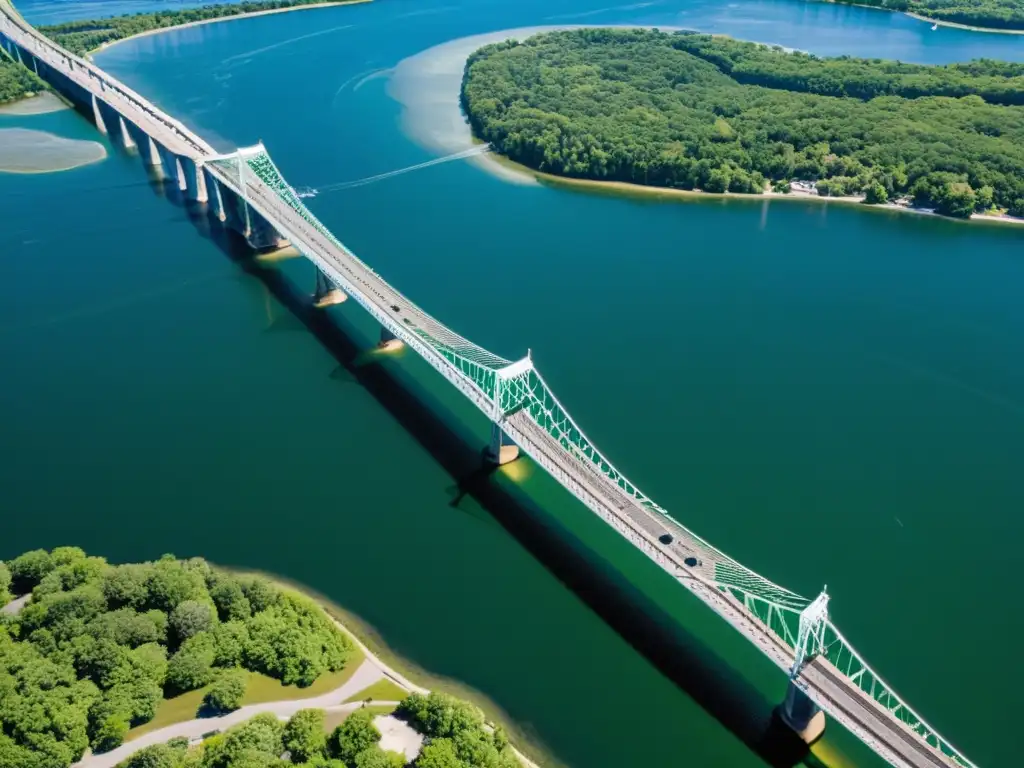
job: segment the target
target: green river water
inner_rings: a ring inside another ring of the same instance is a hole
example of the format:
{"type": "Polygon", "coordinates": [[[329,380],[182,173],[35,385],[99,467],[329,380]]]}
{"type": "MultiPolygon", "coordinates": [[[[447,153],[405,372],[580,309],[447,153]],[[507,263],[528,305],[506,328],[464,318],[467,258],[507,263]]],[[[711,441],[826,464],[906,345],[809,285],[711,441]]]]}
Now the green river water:
{"type": "MultiPolygon", "coordinates": [[[[550,763],[590,768],[656,766],[880,766],[879,760],[837,726],[805,757],[769,722],[786,680],[762,655],[526,460],[489,475],[477,471],[488,424],[411,353],[383,356],[372,351],[378,329],[352,301],[321,314],[308,309],[313,273],[303,260],[259,265],[149,182],[139,161],[110,146],[106,161],[57,174],[0,175],[0,559],[32,547],[76,544],[120,562],[168,553],[273,572],[308,585],[364,619],[397,654],[487,696],[550,763]]],[[[694,530],[772,580],[811,597],[828,583],[834,621],[867,659],[933,724],[981,766],[1019,765],[1013,729],[1024,706],[1024,669],[1015,655],[1024,620],[1018,609],[1022,502],[1024,231],[832,205],[731,200],[648,202],[524,183],[477,159],[445,163],[310,198],[307,203],[355,252],[424,307],[469,338],[510,359],[532,350],[537,366],[586,431],[641,488],[694,530]]],[[[792,2],[677,0],[608,7],[605,0],[384,0],[363,6],[298,12],[183,30],[114,46],[96,61],[225,149],[262,139],[293,186],[316,189],[415,166],[469,146],[455,103],[461,58],[490,33],[536,25],[599,23],[686,26],[811,50],[938,62],[983,56],[1024,60],[1024,39],[943,29],[870,9],[792,2]]],[[[0,119],[0,127],[35,128],[73,139],[101,140],[86,120],[69,111],[0,119]]],[[[34,22],[124,10],[126,3],[21,3],[34,22]]]]}

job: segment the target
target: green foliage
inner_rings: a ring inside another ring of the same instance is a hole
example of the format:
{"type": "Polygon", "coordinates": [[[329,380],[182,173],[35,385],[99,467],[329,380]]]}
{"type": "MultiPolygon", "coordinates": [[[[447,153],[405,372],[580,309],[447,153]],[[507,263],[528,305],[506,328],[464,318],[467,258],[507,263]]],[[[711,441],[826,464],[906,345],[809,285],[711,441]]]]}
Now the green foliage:
{"type": "Polygon", "coordinates": [[[105,752],[117,748],[122,744],[130,726],[127,720],[121,715],[114,714],[104,718],[99,724],[92,742],[92,747],[95,752],[105,752]]]}
{"type": "Polygon", "coordinates": [[[214,586],[210,589],[210,593],[218,612],[220,620],[225,622],[234,620],[243,621],[249,618],[252,613],[252,607],[242,588],[241,584],[235,579],[229,578],[222,578],[217,580],[214,586]]]}
{"type": "Polygon", "coordinates": [[[236,768],[240,766],[277,764],[255,761],[262,758],[270,757],[275,760],[284,750],[282,739],[284,727],[274,715],[265,712],[207,741],[204,752],[203,768],[236,768]]]}
{"type": "Polygon", "coordinates": [[[817,180],[819,194],[833,196],[885,193],[885,199],[911,192],[917,200],[927,197],[942,214],[962,216],[989,199],[966,191],[991,188],[991,205],[1009,208],[1024,197],[1024,110],[1007,104],[1024,103],[1024,65],[985,61],[938,67],[848,58],[826,59],[705,35],[638,30],[586,29],[537,35],[520,44],[513,41],[486,46],[469,57],[461,96],[475,133],[508,157],[535,169],[564,176],[720,192],[759,193],[770,179],[779,188],[792,179],[817,180]],[[926,179],[924,195],[914,193],[919,180],[926,179]]]}
{"type": "Polygon", "coordinates": [[[56,567],[49,553],[40,549],[24,553],[8,563],[8,567],[12,577],[13,587],[16,594],[23,594],[29,592],[51,571],[56,567]]]}
{"type": "Polygon", "coordinates": [[[209,632],[213,627],[216,620],[213,609],[209,603],[192,600],[186,600],[178,605],[171,613],[169,619],[169,624],[176,641],[180,643],[202,632],[209,632]]]}
{"type": "Polygon", "coordinates": [[[358,754],[378,744],[382,734],[373,723],[373,712],[366,708],[361,708],[345,719],[334,731],[331,735],[329,744],[330,754],[348,764],[352,763],[358,754]]]}
{"type": "Polygon", "coordinates": [[[204,699],[203,706],[215,712],[230,712],[240,707],[245,694],[248,682],[248,675],[241,669],[228,669],[218,674],[213,684],[204,699]]]}
{"type": "Polygon", "coordinates": [[[202,601],[210,598],[202,575],[174,560],[160,560],[152,566],[147,578],[148,606],[170,613],[180,604],[187,601],[202,601]]]}
{"type": "Polygon", "coordinates": [[[212,632],[215,648],[215,665],[225,667],[241,666],[243,662],[246,648],[249,642],[249,635],[247,625],[239,621],[229,621],[215,626],[212,632]]]}
{"type": "MultiPolygon", "coordinates": [[[[144,748],[118,764],[117,768],[180,768],[184,751],[175,748],[168,744],[158,744],[144,748]]],[[[187,739],[184,744],[187,748],[187,739]]]]}
{"type": "Polygon", "coordinates": [[[459,759],[453,740],[446,738],[434,739],[424,747],[415,762],[416,768],[466,768],[466,764],[459,759]]]}
{"type": "Polygon", "coordinates": [[[213,636],[204,632],[193,636],[184,642],[169,661],[166,681],[169,688],[178,693],[200,688],[210,683],[214,676],[215,644],[213,636]]]}
{"type": "Polygon", "coordinates": [[[888,194],[886,188],[879,182],[875,180],[867,189],[865,193],[865,203],[872,204],[879,204],[887,202],[888,198],[888,194]]]}
{"type": "Polygon", "coordinates": [[[195,22],[271,10],[315,4],[323,0],[260,0],[179,10],[166,10],[94,20],[75,21],[40,27],[38,29],[73,53],[83,54],[115,41],[155,29],[162,29],[195,22]]]}
{"type": "MultiPolygon", "coordinates": [[[[223,710],[238,707],[248,678],[243,666],[295,682],[312,683],[322,671],[342,669],[351,644],[314,602],[282,592],[264,579],[239,578],[215,571],[203,560],[179,561],[168,555],[155,563],[112,567],[76,548],[61,548],[50,553],[41,550],[13,559],[0,572],[0,584],[6,587],[6,574],[34,596],[17,616],[4,615],[0,621],[0,768],[68,768],[90,744],[97,750],[118,746],[128,728],[152,720],[166,692],[194,690],[216,680],[206,703],[223,710]]],[[[243,749],[245,739],[260,741],[269,726],[256,724],[253,731],[223,739],[219,760],[232,768],[281,766],[278,754],[243,749]]],[[[275,725],[269,738],[271,747],[280,742],[281,726],[275,725]]],[[[199,765],[185,757],[180,768],[210,768],[214,763],[199,765]]],[[[156,749],[148,759],[163,760],[167,753],[156,749]]]]}
{"type": "Polygon", "coordinates": [[[901,12],[910,12],[933,19],[971,26],[995,29],[1024,29],[1024,4],[1019,0],[833,0],[839,2],[866,5],[901,12]]]}
{"type": "Polygon", "coordinates": [[[491,732],[486,728],[483,713],[476,707],[447,694],[434,692],[428,695],[412,694],[402,701],[396,711],[396,715],[406,718],[414,728],[429,737],[432,750],[425,748],[416,762],[418,767],[438,768],[442,766],[479,766],[483,768],[516,768],[519,764],[502,730],[491,732]]]}
{"type": "MultiPolygon", "coordinates": [[[[319,606],[305,598],[289,594],[282,594],[265,609],[255,614],[247,624],[249,639],[245,649],[246,667],[283,680],[284,684],[311,685],[324,671],[335,671],[343,667],[351,646],[347,638],[337,629],[319,606]]],[[[255,608],[260,602],[253,599],[250,593],[249,598],[255,608]]]]}
{"type": "Polygon", "coordinates": [[[404,768],[406,761],[404,755],[390,751],[386,751],[377,746],[373,746],[356,755],[354,762],[354,768],[404,768]]]}
{"type": "Polygon", "coordinates": [[[13,598],[10,593],[10,589],[12,578],[10,571],[6,564],[0,561],[0,607],[5,605],[13,598]]]}
{"type": "Polygon", "coordinates": [[[148,584],[152,566],[148,564],[130,564],[114,567],[104,575],[102,587],[111,609],[126,607],[137,609],[143,606],[148,602],[149,596],[148,584]]]}
{"type": "Polygon", "coordinates": [[[848,57],[824,58],[801,52],[787,52],[779,47],[700,34],[684,33],[673,37],[672,44],[675,49],[689,53],[710,63],[737,82],[775,89],[839,97],[846,96],[866,101],[881,96],[897,96],[912,99],[928,96],[945,96],[955,98],[977,95],[990,104],[1024,105],[1024,64],[985,59],[949,65],[924,65],[885,60],[848,57]]]}
{"type": "Polygon", "coordinates": [[[22,766],[66,766],[79,759],[88,745],[88,712],[101,695],[94,683],[77,679],[74,667],[64,659],[46,657],[31,643],[14,641],[5,630],[0,629],[0,725],[0,766],[22,766]],[[12,755],[19,758],[5,762],[12,755]]]}
{"type": "Polygon", "coordinates": [[[285,726],[283,737],[283,743],[286,750],[290,753],[292,762],[297,763],[305,763],[314,758],[326,754],[327,736],[325,730],[325,718],[324,711],[320,709],[304,709],[295,713],[285,726]]]}
{"type": "Polygon", "coordinates": [[[47,90],[45,83],[28,69],[6,57],[5,53],[0,53],[0,104],[13,102],[31,95],[47,90]]]}

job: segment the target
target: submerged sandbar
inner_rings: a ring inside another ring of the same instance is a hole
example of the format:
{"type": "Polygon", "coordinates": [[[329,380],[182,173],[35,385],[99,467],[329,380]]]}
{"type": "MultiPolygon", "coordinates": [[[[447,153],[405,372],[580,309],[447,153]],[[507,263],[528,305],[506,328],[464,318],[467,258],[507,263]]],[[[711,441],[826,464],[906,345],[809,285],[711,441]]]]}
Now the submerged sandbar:
{"type": "Polygon", "coordinates": [[[46,132],[21,128],[2,128],[0,132],[0,172],[30,174],[62,171],[101,161],[107,157],[107,151],[104,145],[94,141],[70,139],[46,132]]]}

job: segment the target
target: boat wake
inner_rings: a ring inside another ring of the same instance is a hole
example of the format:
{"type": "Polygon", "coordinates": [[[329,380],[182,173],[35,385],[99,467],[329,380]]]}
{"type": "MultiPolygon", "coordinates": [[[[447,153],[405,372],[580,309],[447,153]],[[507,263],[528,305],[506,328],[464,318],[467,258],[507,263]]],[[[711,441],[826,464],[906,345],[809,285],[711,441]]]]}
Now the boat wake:
{"type": "Polygon", "coordinates": [[[332,184],[313,189],[295,190],[299,197],[307,196],[311,197],[320,194],[355,188],[368,185],[398,176],[446,163],[470,158],[476,156],[485,154],[491,151],[491,144],[484,144],[421,163],[357,180],[332,184]]]}

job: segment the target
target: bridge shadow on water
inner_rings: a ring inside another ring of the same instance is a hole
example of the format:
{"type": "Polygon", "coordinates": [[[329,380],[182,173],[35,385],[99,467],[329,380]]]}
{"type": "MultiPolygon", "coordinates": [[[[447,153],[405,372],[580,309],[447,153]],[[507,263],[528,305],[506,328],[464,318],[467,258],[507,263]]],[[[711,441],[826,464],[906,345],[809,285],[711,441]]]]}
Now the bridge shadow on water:
{"type": "MultiPolygon", "coordinates": [[[[441,408],[394,365],[367,364],[368,351],[341,315],[312,307],[309,285],[305,290],[272,264],[260,263],[242,238],[209,215],[204,206],[185,201],[176,186],[150,175],[150,190],[183,209],[201,235],[215,243],[244,273],[257,279],[338,362],[340,377],[363,386],[433,457],[457,483],[451,506],[457,510],[462,499],[470,496],[552,573],[622,637],[706,711],[771,766],[789,768],[798,765],[826,768],[774,714],[775,701],[769,701],[712,649],[691,634],[612,565],[583,544],[557,520],[511,483],[498,483],[482,460],[482,445],[441,408]]],[[[780,676],[779,696],[785,689],[780,676]]]]}

